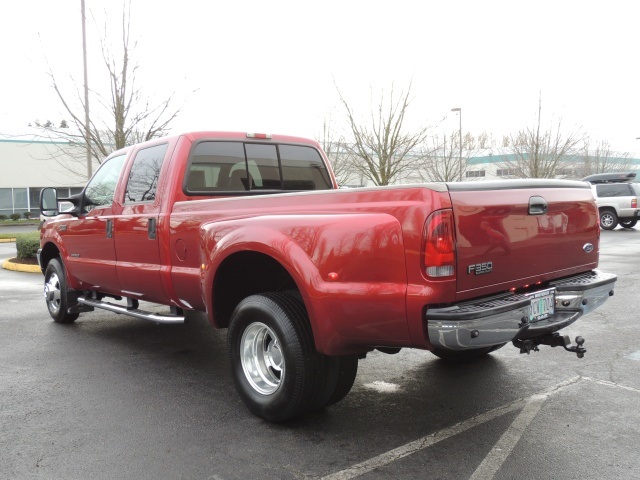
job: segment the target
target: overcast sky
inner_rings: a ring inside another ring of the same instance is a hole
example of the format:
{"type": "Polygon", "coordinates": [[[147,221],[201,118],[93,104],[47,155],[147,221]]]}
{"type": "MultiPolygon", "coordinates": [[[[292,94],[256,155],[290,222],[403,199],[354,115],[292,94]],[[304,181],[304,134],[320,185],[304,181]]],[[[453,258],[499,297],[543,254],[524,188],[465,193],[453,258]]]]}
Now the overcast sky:
{"type": "MultiPolygon", "coordinates": [[[[533,123],[541,95],[545,121],[561,122],[566,131],[581,129],[595,141],[607,139],[616,150],[640,153],[640,73],[638,13],[634,1],[454,1],[333,1],[198,1],[160,2],[148,0],[132,0],[132,37],[138,41],[134,56],[139,64],[138,83],[153,101],[176,91],[176,102],[184,105],[181,116],[173,124],[173,133],[189,130],[231,130],[279,133],[320,138],[324,119],[331,118],[337,129],[344,118],[335,85],[363,117],[369,113],[372,100],[378,103],[381,89],[401,91],[412,84],[413,101],[409,111],[412,124],[438,124],[443,131],[457,131],[459,118],[450,108],[462,107],[462,129],[476,135],[486,130],[500,144],[503,135],[533,123]]],[[[33,119],[59,121],[65,116],[47,77],[47,60],[62,87],[72,96],[75,87],[82,89],[82,60],[80,0],[2,2],[0,100],[0,134],[19,134],[33,119]]],[[[96,42],[105,24],[113,41],[119,36],[122,6],[119,0],[86,0],[89,43],[89,85],[98,91],[106,80],[101,57],[96,42]]]]}

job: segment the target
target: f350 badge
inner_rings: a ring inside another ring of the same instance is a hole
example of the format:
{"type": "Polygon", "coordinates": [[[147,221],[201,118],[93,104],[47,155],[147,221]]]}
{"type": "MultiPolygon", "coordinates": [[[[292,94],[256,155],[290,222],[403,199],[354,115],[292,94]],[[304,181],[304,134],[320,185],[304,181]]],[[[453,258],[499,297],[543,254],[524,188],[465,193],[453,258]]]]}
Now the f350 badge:
{"type": "Polygon", "coordinates": [[[476,264],[472,264],[467,267],[467,274],[472,275],[470,274],[480,275],[487,274],[492,272],[493,264],[490,260],[489,262],[485,262],[476,264]]]}

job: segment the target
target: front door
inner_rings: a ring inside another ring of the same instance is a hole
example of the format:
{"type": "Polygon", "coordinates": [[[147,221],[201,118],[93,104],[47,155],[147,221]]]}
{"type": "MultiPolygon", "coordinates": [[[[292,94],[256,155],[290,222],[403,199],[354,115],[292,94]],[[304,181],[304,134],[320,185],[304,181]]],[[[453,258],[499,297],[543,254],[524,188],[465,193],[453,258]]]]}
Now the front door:
{"type": "Polygon", "coordinates": [[[115,190],[126,156],[123,154],[105,161],[84,189],[83,212],[79,217],[69,221],[60,235],[64,237],[63,243],[67,249],[67,267],[71,277],[76,278],[80,282],[80,288],[94,289],[106,292],[117,293],[119,289],[115,267],[116,263],[114,222],[115,216],[113,199],[115,190]]]}

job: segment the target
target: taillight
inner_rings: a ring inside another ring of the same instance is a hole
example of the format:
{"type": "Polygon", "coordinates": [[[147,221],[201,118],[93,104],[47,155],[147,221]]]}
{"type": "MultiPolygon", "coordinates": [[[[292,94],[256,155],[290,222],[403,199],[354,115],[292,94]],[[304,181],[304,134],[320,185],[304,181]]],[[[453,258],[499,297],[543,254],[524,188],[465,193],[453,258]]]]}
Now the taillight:
{"type": "Polygon", "coordinates": [[[455,275],[455,242],[454,233],[453,214],[451,210],[439,210],[430,215],[426,221],[424,237],[424,265],[426,275],[432,277],[449,277],[455,275]]]}
{"type": "Polygon", "coordinates": [[[632,198],[631,203],[631,208],[637,208],[637,198],[632,198]]]}

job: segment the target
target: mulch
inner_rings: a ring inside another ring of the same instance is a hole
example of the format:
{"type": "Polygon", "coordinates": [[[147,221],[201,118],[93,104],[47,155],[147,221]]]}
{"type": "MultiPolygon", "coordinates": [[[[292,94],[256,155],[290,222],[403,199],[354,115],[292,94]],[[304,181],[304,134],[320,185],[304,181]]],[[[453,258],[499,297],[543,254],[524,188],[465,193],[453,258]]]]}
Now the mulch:
{"type": "Polygon", "coordinates": [[[23,259],[14,258],[10,259],[10,262],[17,264],[32,265],[38,265],[37,259],[33,258],[27,259],[23,259]]]}

